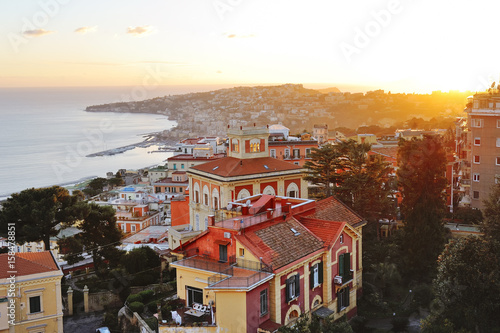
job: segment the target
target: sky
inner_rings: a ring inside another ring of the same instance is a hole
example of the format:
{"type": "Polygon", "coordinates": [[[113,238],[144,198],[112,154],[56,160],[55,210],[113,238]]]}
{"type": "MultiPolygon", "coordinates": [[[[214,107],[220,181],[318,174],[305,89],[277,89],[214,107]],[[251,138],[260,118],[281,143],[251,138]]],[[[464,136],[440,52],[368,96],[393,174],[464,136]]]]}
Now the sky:
{"type": "Polygon", "coordinates": [[[302,83],[310,87],[325,87],[336,86],[345,91],[383,89],[387,91],[428,93],[434,90],[485,90],[492,81],[500,81],[500,45],[498,39],[500,3],[492,1],[428,0],[313,0],[307,1],[285,0],[86,0],[24,0],[20,1],[1,1],[0,13],[0,87],[97,86],[234,85],[302,83]]]}

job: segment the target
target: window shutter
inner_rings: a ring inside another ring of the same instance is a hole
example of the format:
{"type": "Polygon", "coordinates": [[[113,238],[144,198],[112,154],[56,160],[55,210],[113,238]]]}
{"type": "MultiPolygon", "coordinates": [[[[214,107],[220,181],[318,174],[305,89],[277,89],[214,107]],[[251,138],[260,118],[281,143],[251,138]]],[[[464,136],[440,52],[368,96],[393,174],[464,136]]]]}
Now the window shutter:
{"type": "Polygon", "coordinates": [[[350,296],[349,298],[350,292],[350,290],[348,285],[346,289],[344,289],[345,297],[345,301],[344,303],[346,307],[348,307],[350,302],[350,296]]]}
{"type": "Polygon", "coordinates": [[[319,284],[322,284],[323,282],[323,262],[320,262],[318,265],[318,275],[319,273],[318,280],[319,284]]]}
{"type": "Polygon", "coordinates": [[[261,139],[260,142],[260,150],[261,152],[265,151],[265,139],[261,139]]]}
{"type": "Polygon", "coordinates": [[[339,257],[338,264],[339,262],[339,275],[343,277],[343,279],[345,275],[344,274],[344,254],[341,254],[339,257]]]}
{"type": "Polygon", "coordinates": [[[245,153],[249,153],[250,151],[250,140],[245,140],[245,153]]]}
{"type": "Polygon", "coordinates": [[[310,271],[309,278],[310,282],[309,280],[310,289],[313,289],[314,285],[314,266],[311,266],[310,271]]]}
{"type": "Polygon", "coordinates": [[[295,295],[297,298],[300,294],[300,277],[298,273],[296,276],[295,274],[295,291],[296,291],[295,295]]]}
{"type": "Polygon", "coordinates": [[[290,284],[290,279],[287,279],[286,281],[285,296],[285,297],[287,304],[290,300],[290,291],[289,293],[290,287],[289,288],[290,284]]]}
{"type": "Polygon", "coordinates": [[[337,312],[340,313],[341,309],[341,299],[342,295],[341,291],[339,291],[336,296],[337,296],[337,312]]]}
{"type": "Polygon", "coordinates": [[[349,279],[353,278],[350,275],[350,253],[345,253],[344,256],[344,268],[345,276],[349,278],[347,279],[349,279]]]}

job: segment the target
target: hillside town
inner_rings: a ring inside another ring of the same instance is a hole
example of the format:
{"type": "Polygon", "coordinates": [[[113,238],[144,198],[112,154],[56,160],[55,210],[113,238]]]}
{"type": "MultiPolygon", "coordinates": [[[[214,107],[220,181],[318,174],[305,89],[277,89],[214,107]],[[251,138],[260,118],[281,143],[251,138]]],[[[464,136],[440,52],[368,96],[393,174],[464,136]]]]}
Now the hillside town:
{"type": "MultiPolygon", "coordinates": [[[[500,93],[495,89],[467,97],[460,114],[444,94],[420,95],[390,94],[381,90],[356,94],[337,91],[319,92],[296,84],[272,87],[243,87],[212,92],[163,97],[147,101],[87,107],[87,111],[158,112],[178,122],[178,126],[164,134],[177,141],[169,146],[172,153],[161,165],[137,170],[119,169],[99,178],[66,188],[69,197],[81,197],[96,209],[112,209],[112,217],[107,223],[117,230],[119,239],[73,249],[73,239],[84,242],[87,220],[57,224],[50,238],[20,243],[13,242],[6,233],[0,240],[6,253],[0,255],[0,267],[6,267],[15,261],[16,283],[9,282],[12,273],[2,270],[0,278],[0,332],[11,332],[9,324],[15,323],[15,332],[68,332],[67,319],[100,314],[99,323],[126,332],[283,332],[308,318],[324,325],[349,321],[356,333],[366,329],[394,329],[403,322],[405,331],[416,332],[433,316],[421,309],[431,307],[421,299],[431,293],[429,277],[408,279],[416,288],[401,287],[405,272],[391,261],[396,257],[387,246],[408,227],[414,213],[405,201],[411,195],[403,183],[389,186],[399,179],[416,177],[422,168],[418,163],[408,170],[416,160],[443,165],[434,179],[441,179],[444,185],[436,195],[444,204],[440,222],[448,240],[484,235],[484,230],[471,216],[485,213],[485,200],[492,194],[500,172],[500,93]],[[369,180],[356,191],[344,177],[376,168],[383,171],[378,179],[385,187],[383,194],[370,192],[369,180]],[[440,115],[452,127],[416,128],[390,127],[407,122],[409,113],[413,116],[440,115]],[[341,147],[332,180],[323,181],[318,153],[335,151],[335,147],[341,147]],[[387,128],[382,133],[348,130],[368,124],[387,128]],[[416,149],[418,141],[428,143],[420,153],[405,153],[404,147],[416,149]],[[388,268],[399,269],[400,278],[379,275],[388,268]],[[366,319],[373,313],[385,318],[384,327],[378,321],[366,319]],[[119,263],[112,260],[115,251],[123,251],[119,263]],[[144,266],[151,254],[157,266],[144,266]],[[396,104],[410,111],[400,116],[396,104]],[[116,282],[126,279],[126,287],[117,287],[116,282]],[[145,268],[135,270],[126,265],[133,264],[145,268]],[[376,214],[367,208],[372,205],[378,207],[376,214]],[[371,197],[359,200],[358,192],[371,197]],[[376,197],[382,201],[373,204],[368,201],[376,197]],[[432,160],[439,151],[442,161],[432,160]],[[334,195],[325,195],[332,186],[334,195]],[[442,101],[431,106],[430,100],[442,101]]],[[[4,201],[3,213],[12,207],[4,201]]]]}

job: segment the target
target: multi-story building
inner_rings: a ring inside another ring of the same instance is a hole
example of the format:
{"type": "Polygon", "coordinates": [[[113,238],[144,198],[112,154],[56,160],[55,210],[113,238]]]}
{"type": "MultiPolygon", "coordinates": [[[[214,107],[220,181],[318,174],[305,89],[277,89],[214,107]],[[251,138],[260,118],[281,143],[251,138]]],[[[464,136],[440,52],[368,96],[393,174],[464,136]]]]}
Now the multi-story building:
{"type": "Polygon", "coordinates": [[[33,333],[44,332],[63,332],[63,309],[61,291],[61,279],[63,274],[50,250],[42,252],[20,253],[15,253],[15,261],[10,260],[10,255],[6,253],[0,255],[0,333],[25,332],[33,333]]]}
{"type": "Polygon", "coordinates": [[[465,111],[467,114],[467,121],[460,123],[466,127],[460,131],[460,141],[457,142],[457,151],[459,158],[462,158],[461,163],[461,182],[463,186],[465,203],[470,202],[470,206],[474,208],[483,209],[484,207],[483,201],[489,197],[490,190],[500,176],[500,91],[493,89],[489,92],[483,93],[478,93],[468,98],[468,102],[465,111]]]}
{"type": "Polygon", "coordinates": [[[321,145],[328,142],[329,138],[328,137],[328,125],[326,124],[321,125],[315,124],[313,127],[313,134],[312,132],[313,137],[317,139],[318,143],[321,145]]]}
{"type": "MultiPolygon", "coordinates": [[[[205,325],[203,332],[275,332],[280,326],[293,324],[301,314],[315,314],[321,317],[333,316],[335,320],[345,315],[349,318],[357,313],[357,296],[361,288],[362,272],[362,258],[361,229],[365,223],[362,218],[333,197],[319,202],[306,199],[280,197],[259,194],[233,203],[241,208],[240,213],[227,220],[216,222],[214,216],[209,216],[209,228],[198,236],[182,244],[175,252],[181,255],[183,259],[172,264],[177,272],[177,296],[185,301],[188,308],[177,310],[177,321],[192,326],[205,325]]],[[[178,327],[172,327],[165,323],[160,326],[160,332],[177,332],[178,327]]],[[[185,326],[183,332],[191,332],[185,326]]]]}
{"type": "Polygon", "coordinates": [[[303,179],[305,175],[305,170],[298,166],[276,158],[269,157],[268,144],[269,131],[266,127],[258,127],[242,128],[228,128],[228,134],[230,146],[228,150],[229,156],[192,167],[187,172],[189,179],[190,203],[190,223],[193,231],[206,230],[208,223],[208,216],[213,215],[233,201],[261,193],[266,194],[302,198],[307,198],[307,182],[303,179]]]}

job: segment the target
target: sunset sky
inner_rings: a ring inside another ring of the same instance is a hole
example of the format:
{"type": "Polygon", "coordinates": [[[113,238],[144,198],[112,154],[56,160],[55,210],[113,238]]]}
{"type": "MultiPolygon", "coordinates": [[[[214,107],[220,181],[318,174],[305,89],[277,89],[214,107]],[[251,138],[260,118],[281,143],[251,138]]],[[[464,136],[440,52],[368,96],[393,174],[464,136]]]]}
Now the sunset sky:
{"type": "Polygon", "coordinates": [[[369,0],[351,1],[329,0],[316,1],[266,0],[157,0],[144,1],[103,0],[25,0],[21,1],[2,1],[0,16],[1,35],[0,44],[0,87],[47,86],[103,86],[136,85],[265,84],[298,83],[345,87],[354,85],[403,92],[429,92],[433,90],[466,89],[485,89],[489,81],[498,81],[500,73],[500,44],[498,40],[500,4],[492,1],[369,0]]]}

